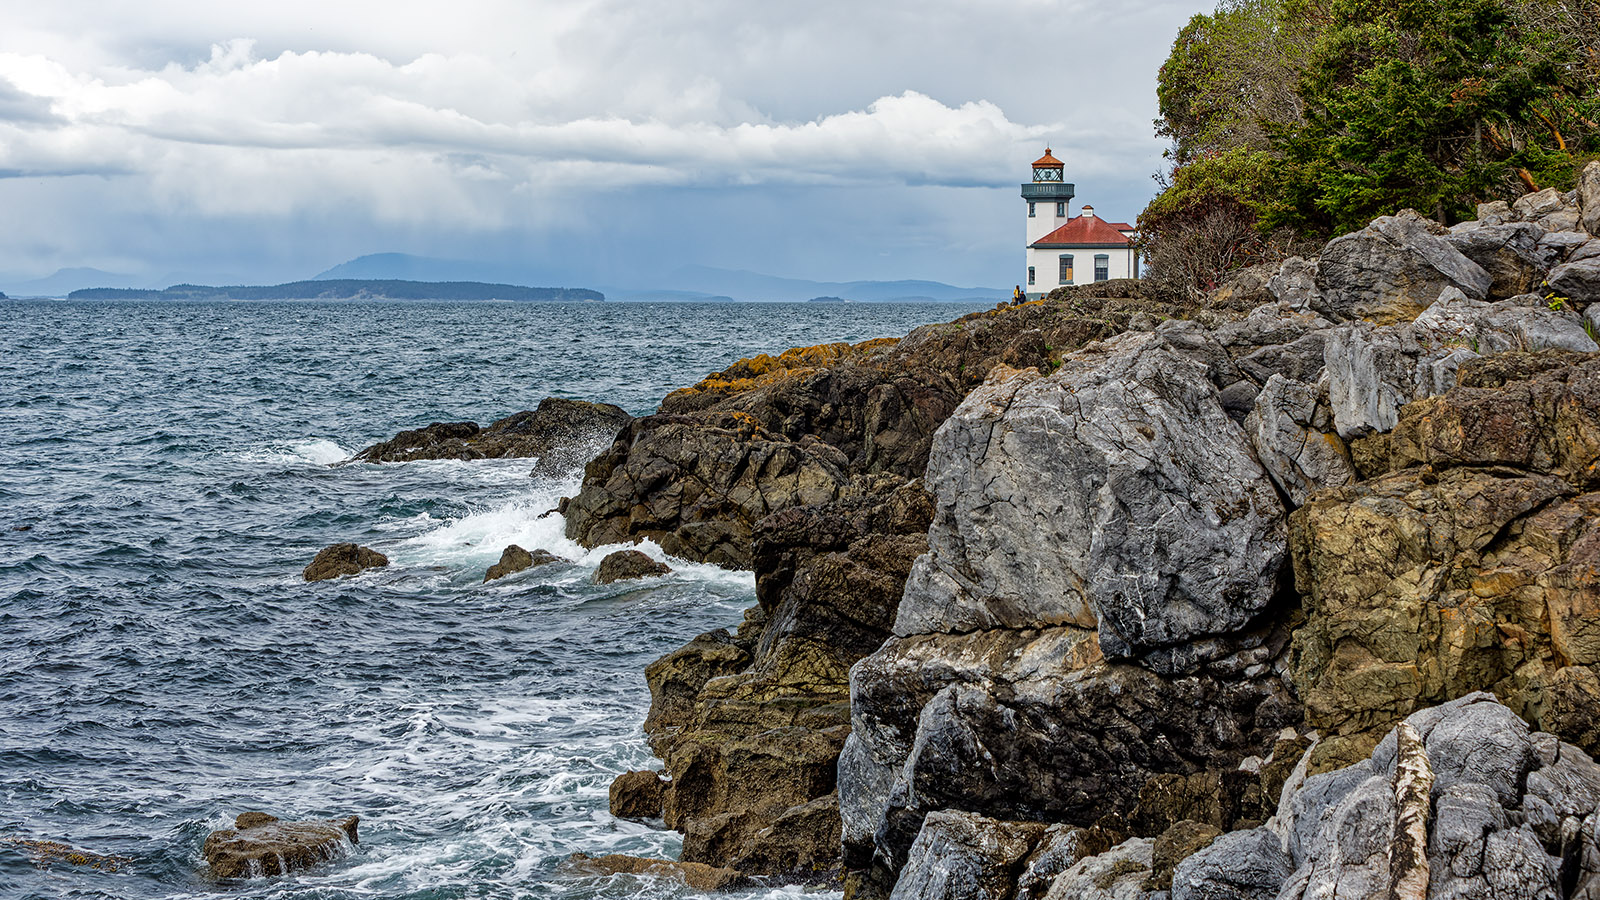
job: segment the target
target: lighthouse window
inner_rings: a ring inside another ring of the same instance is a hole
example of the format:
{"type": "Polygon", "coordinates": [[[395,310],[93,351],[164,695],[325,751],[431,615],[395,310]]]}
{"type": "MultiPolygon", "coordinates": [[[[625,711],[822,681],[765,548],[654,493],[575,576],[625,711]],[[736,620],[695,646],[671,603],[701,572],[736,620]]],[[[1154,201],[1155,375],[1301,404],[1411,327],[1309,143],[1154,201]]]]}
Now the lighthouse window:
{"type": "Polygon", "coordinates": [[[1064,217],[1067,215],[1065,202],[1056,202],[1056,217],[1064,217]]]}
{"type": "Polygon", "coordinates": [[[1073,256],[1069,254],[1064,254],[1059,256],[1059,284],[1072,284],[1074,276],[1073,269],[1073,256]]]}
{"type": "Polygon", "coordinates": [[[1095,281],[1104,281],[1109,279],[1109,255],[1100,254],[1095,256],[1094,267],[1095,277],[1095,281]]]}
{"type": "Polygon", "coordinates": [[[1028,217],[1036,217],[1036,203],[1033,201],[1028,201],[1028,217]]]}
{"type": "Polygon", "coordinates": [[[1035,284],[1035,266],[1029,266],[1027,272],[1027,282],[1030,286],[1035,284]]]}

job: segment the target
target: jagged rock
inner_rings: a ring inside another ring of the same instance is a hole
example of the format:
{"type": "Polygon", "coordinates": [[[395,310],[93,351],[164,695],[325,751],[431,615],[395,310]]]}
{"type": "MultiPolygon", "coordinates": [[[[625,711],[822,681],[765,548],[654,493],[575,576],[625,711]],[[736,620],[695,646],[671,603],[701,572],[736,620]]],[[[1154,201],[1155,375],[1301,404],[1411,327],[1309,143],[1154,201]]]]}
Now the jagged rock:
{"type": "Polygon", "coordinates": [[[657,772],[645,770],[623,773],[614,780],[609,791],[609,808],[612,815],[619,818],[640,819],[656,818],[662,815],[665,784],[657,772]]]}
{"type": "Polygon", "coordinates": [[[788,808],[774,817],[769,824],[757,831],[732,858],[731,867],[743,872],[756,872],[798,883],[831,883],[839,878],[839,848],[841,828],[838,794],[832,794],[788,808]]]}
{"type": "Polygon", "coordinates": [[[615,405],[551,397],[541,401],[536,410],[514,413],[483,428],[472,422],[434,423],[422,429],[399,432],[394,439],[374,445],[356,454],[355,459],[370,462],[399,462],[436,459],[483,459],[537,456],[536,474],[564,471],[580,466],[633,417],[615,405]]]}
{"type": "Polygon", "coordinates": [[[1155,839],[1152,852],[1151,874],[1143,886],[1147,890],[1169,890],[1173,888],[1173,878],[1176,867],[1195,853],[1211,845],[1223,832],[1219,827],[1190,820],[1183,820],[1172,826],[1155,839]]]}
{"type": "Polygon", "coordinates": [[[1268,264],[1260,264],[1231,272],[1207,297],[1210,308],[1249,311],[1279,299],[1270,287],[1271,280],[1279,274],[1281,267],[1276,268],[1268,264]]]}
{"type": "Polygon", "coordinates": [[[749,663],[752,656],[725,631],[717,630],[700,635],[683,647],[651,663],[645,670],[646,681],[651,694],[651,708],[643,729],[648,735],[669,734],[692,722],[696,714],[696,701],[709,679],[741,672],[749,663]]]}
{"type": "Polygon", "coordinates": [[[1280,838],[1265,829],[1258,828],[1224,834],[1178,863],[1171,878],[1172,900],[1273,900],[1281,887],[1293,872],[1293,862],[1281,848],[1280,838]]]}
{"type": "Polygon", "coordinates": [[[1325,355],[1329,402],[1337,435],[1345,441],[1392,429],[1402,406],[1416,398],[1441,393],[1454,383],[1455,371],[1459,364],[1474,355],[1468,340],[1463,339],[1459,345],[1421,346],[1410,323],[1397,328],[1359,323],[1331,331],[1325,343],[1325,355]]]}
{"type": "Polygon", "coordinates": [[[929,814],[909,852],[908,860],[889,900],[1011,900],[1016,888],[1016,872],[1038,843],[1045,829],[1045,825],[1028,822],[1008,822],[959,811],[942,811],[929,814]]]}
{"type": "MultiPolygon", "coordinates": [[[[840,782],[884,792],[851,808],[873,811],[873,821],[849,821],[846,835],[872,834],[877,865],[890,874],[899,867],[925,813],[954,806],[998,818],[1091,824],[1109,812],[1130,813],[1139,801],[1141,788],[1153,775],[1235,767],[1240,759],[1271,743],[1271,736],[1298,718],[1293,700],[1268,664],[1280,646],[1270,642],[1211,664],[1228,675],[1202,671],[1169,680],[1141,666],[1105,664],[1091,631],[1062,627],[896,638],[857,664],[852,674],[852,748],[840,760],[840,782]]],[[[858,859],[864,852],[846,844],[846,855],[858,859]]]]}
{"type": "Polygon", "coordinates": [[[1244,427],[1262,467],[1295,507],[1303,503],[1311,492],[1324,487],[1349,484],[1357,477],[1347,448],[1335,429],[1333,414],[1324,387],[1295,381],[1274,373],[1262,388],[1244,427]]]}
{"type": "Polygon", "coordinates": [[[1550,352],[1538,354],[1518,354],[1470,363],[1462,373],[1462,386],[1407,406],[1389,437],[1389,466],[1397,470],[1423,464],[1438,469],[1460,466],[1505,466],[1558,476],[1583,489],[1600,487],[1600,356],[1581,354],[1550,352]]]}
{"type": "Polygon", "coordinates": [[[1575,262],[1564,263],[1551,270],[1547,280],[1547,288],[1550,293],[1567,299],[1581,308],[1600,300],[1600,257],[1588,257],[1575,262]]]}
{"type": "Polygon", "coordinates": [[[1453,289],[1446,289],[1435,304],[1418,316],[1413,325],[1415,335],[1425,346],[1469,346],[1473,353],[1486,356],[1515,350],[1528,351],[1555,349],[1589,352],[1600,349],[1584,330],[1577,315],[1565,309],[1554,309],[1538,295],[1527,294],[1494,303],[1472,300],[1453,289]]]}
{"type": "Polygon", "coordinates": [[[657,414],[632,421],[613,446],[588,464],[584,489],[569,502],[566,513],[568,535],[587,546],[651,539],[673,556],[739,568],[749,568],[751,535],[755,522],[778,509],[837,500],[848,489],[847,458],[831,445],[815,440],[791,441],[763,429],[748,415],[723,413],[707,419],[657,414]]]}
{"type": "Polygon", "coordinates": [[[1486,694],[1475,693],[1413,715],[1383,740],[1370,757],[1346,768],[1311,777],[1286,791],[1276,817],[1267,827],[1228,835],[1178,866],[1172,900],[1206,897],[1276,897],[1282,900],[1382,896],[1403,898],[1590,897],[1598,888],[1595,802],[1600,799],[1600,768],[1580,750],[1547,734],[1531,733],[1518,716],[1486,694]],[[1271,879],[1253,879],[1248,891],[1239,890],[1238,872],[1286,872],[1284,853],[1295,870],[1274,886],[1271,879]]]}
{"type": "Polygon", "coordinates": [[[1055,824],[1047,827],[1029,856],[1018,879],[1016,900],[1042,900],[1057,877],[1083,859],[1107,852],[1118,842],[1102,829],[1096,828],[1087,829],[1055,824]]]}
{"type": "Polygon", "coordinates": [[[1502,299],[1532,291],[1542,282],[1545,270],[1538,251],[1539,242],[1548,232],[1537,225],[1525,222],[1486,226],[1451,234],[1446,239],[1466,257],[1484,269],[1492,279],[1487,293],[1490,298],[1502,299]]]}
{"type": "Polygon", "coordinates": [[[338,543],[321,550],[303,572],[304,581],[311,582],[334,579],[346,575],[354,575],[368,568],[385,567],[390,563],[387,557],[369,548],[351,543],[338,543]]]}
{"type": "Polygon", "coordinates": [[[1334,322],[1365,318],[1383,324],[1409,320],[1434,302],[1445,287],[1456,287],[1474,299],[1485,299],[1492,283],[1491,275],[1452,246],[1443,228],[1409,210],[1395,216],[1380,217],[1363,230],[1334,239],[1322,250],[1315,275],[1319,294],[1312,307],[1334,322]]]}
{"type": "Polygon", "coordinates": [[[1317,748],[1317,766],[1346,764],[1365,753],[1378,734],[1419,707],[1488,688],[1538,726],[1597,750],[1585,718],[1599,711],[1582,675],[1557,673],[1567,667],[1600,665],[1600,635],[1588,624],[1600,609],[1600,519],[1600,360],[1595,354],[1546,353],[1503,355],[1471,363],[1461,371],[1462,387],[1407,407],[1388,441],[1384,468],[1373,481],[1319,493],[1291,517],[1291,548],[1307,620],[1296,636],[1299,657],[1295,676],[1310,724],[1329,736],[1317,748]]]}
{"type": "Polygon", "coordinates": [[[112,873],[124,871],[134,865],[134,859],[83,850],[62,842],[0,835],[0,846],[10,846],[27,857],[35,866],[46,867],[56,862],[112,873]]]}
{"type": "Polygon", "coordinates": [[[214,831],[204,841],[203,852],[213,876],[223,878],[266,877],[304,870],[344,855],[357,841],[358,816],[351,815],[343,819],[285,822],[267,814],[250,812],[236,816],[235,828],[214,831]]]}
{"type": "Polygon", "coordinates": [[[1553,188],[1546,188],[1539,191],[1525,194],[1512,203],[1512,208],[1524,221],[1533,221],[1561,211],[1567,208],[1567,204],[1560,191],[1553,188]]]}
{"type": "Polygon", "coordinates": [[[1309,310],[1315,308],[1320,301],[1316,278],[1316,261],[1309,261],[1299,257],[1291,257],[1282,263],[1278,271],[1268,281],[1268,291],[1279,301],[1299,310],[1309,310]]]}
{"type": "Polygon", "coordinates": [[[1173,352],[1159,335],[1130,334],[1071,355],[1052,376],[1005,372],[968,397],[935,439],[926,482],[938,501],[927,554],[914,567],[894,625],[897,635],[1056,625],[1099,626],[1099,645],[1110,654],[1129,655],[1239,628],[1267,603],[1283,556],[1281,507],[1238,426],[1228,418],[1202,366],[1173,352]]]}
{"type": "Polygon", "coordinates": [[[1590,234],[1600,237],[1600,161],[1594,161],[1587,164],[1582,171],[1578,188],[1582,227],[1590,234]]]}
{"type": "Polygon", "coordinates": [[[728,890],[744,885],[747,879],[736,870],[697,863],[635,857],[621,854],[611,854],[595,857],[579,852],[568,857],[567,867],[576,872],[600,875],[625,874],[644,875],[680,880],[694,890],[709,892],[728,890]]]}
{"type": "Polygon", "coordinates": [[[495,580],[531,568],[565,561],[564,559],[542,549],[537,549],[531,553],[515,544],[508,546],[503,552],[499,561],[488,569],[484,578],[484,582],[495,580]]]}
{"type": "Polygon", "coordinates": [[[1476,204],[1476,219],[1482,226],[1493,226],[1518,221],[1517,216],[1508,202],[1501,200],[1476,204]]]}
{"type": "Polygon", "coordinates": [[[595,584],[609,584],[619,581],[666,575],[673,571],[670,567],[636,550],[619,550],[611,553],[604,557],[594,576],[595,584]]]}
{"type": "MultiPolygon", "coordinates": [[[[823,728],[801,724],[774,728],[753,735],[728,738],[707,730],[681,735],[663,757],[673,777],[663,814],[668,827],[681,828],[685,833],[682,857],[685,861],[728,860],[759,857],[759,834],[781,815],[834,793],[837,783],[837,759],[849,728],[845,725],[823,728]]],[[[784,869],[837,862],[837,803],[831,809],[813,809],[830,834],[820,846],[806,848],[804,858],[784,869]]]]}
{"type": "Polygon", "coordinates": [[[1153,840],[1141,838],[1133,838],[1104,853],[1081,860],[1057,878],[1046,896],[1046,900],[1154,900],[1156,893],[1143,887],[1152,873],[1153,840]]]}

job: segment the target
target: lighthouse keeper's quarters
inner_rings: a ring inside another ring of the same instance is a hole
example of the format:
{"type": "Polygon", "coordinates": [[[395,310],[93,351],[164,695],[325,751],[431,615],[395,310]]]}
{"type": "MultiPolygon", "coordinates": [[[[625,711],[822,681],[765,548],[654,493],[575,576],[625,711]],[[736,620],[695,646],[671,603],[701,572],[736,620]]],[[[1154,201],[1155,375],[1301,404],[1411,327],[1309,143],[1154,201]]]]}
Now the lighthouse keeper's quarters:
{"type": "Polygon", "coordinates": [[[1119,278],[1139,278],[1139,258],[1130,240],[1134,232],[1132,225],[1097,218],[1092,206],[1084,205],[1079,216],[1070,216],[1070,204],[1075,195],[1075,185],[1064,182],[1064,164],[1053,156],[1047,147],[1044,156],[1032,163],[1033,181],[1021,186],[1021,194],[1027,205],[1025,291],[1029,300],[1040,298],[1056,287],[1119,278]]]}

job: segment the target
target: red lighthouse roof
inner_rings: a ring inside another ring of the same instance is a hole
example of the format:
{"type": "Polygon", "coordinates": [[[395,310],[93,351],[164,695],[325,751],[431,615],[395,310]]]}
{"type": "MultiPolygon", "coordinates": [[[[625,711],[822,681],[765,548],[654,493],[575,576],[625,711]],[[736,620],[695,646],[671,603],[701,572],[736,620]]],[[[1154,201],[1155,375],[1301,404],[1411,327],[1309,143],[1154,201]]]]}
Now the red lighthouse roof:
{"type": "Polygon", "coordinates": [[[1129,246],[1130,240],[1121,232],[1133,229],[1125,223],[1111,223],[1090,214],[1073,218],[1029,246],[1044,249],[1094,248],[1117,248],[1129,246]]]}
{"type": "Polygon", "coordinates": [[[1064,163],[1053,156],[1049,147],[1047,147],[1044,155],[1036,161],[1032,163],[1032,167],[1064,167],[1064,163]]]}

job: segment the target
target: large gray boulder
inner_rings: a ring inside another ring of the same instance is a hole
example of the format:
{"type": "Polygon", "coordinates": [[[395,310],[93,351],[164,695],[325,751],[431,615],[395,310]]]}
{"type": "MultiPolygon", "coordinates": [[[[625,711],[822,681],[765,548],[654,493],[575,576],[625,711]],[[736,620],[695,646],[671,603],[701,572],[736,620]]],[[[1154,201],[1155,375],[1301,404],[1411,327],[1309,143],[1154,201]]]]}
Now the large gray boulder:
{"type": "Polygon", "coordinates": [[[1159,334],[1128,334],[1072,354],[1052,376],[1001,370],[965,400],[935,436],[926,482],[937,502],[927,555],[916,561],[893,629],[897,635],[1065,625],[1099,628],[1099,645],[1109,655],[1127,655],[1238,629],[1267,604],[1285,552],[1284,511],[1241,429],[1226,413],[1204,366],[1174,351],[1159,334]]]}
{"type": "Polygon", "coordinates": [[[1468,259],[1482,267],[1492,277],[1488,295],[1495,298],[1506,298],[1533,290],[1541,281],[1545,270],[1538,251],[1539,241],[1548,233],[1536,224],[1523,222],[1479,227],[1452,233],[1446,239],[1468,259]]]}
{"type": "Polygon", "coordinates": [[[1492,303],[1470,297],[1453,288],[1445,288],[1436,302],[1411,322],[1388,326],[1354,323],[1329,330],[1324,344],[1329,400],[1337,433],[1346,440],[1392,429],[1398,421],[1400,408],[1409,402],[1440,394],[1455,386],[1457,369],[1463,361],[1513,350],[1565,349],[1591,353],[1596,345],[1583,328],[1581,319],[1568,308],[1555,309],[1534,294],[1492,303]]]}
{"type": "Polygon", "coordinates": [[[1045,831],[1045,825],[1028,822],[1007,822],[958,811],[940,811],[928,815],[909,853],[909,857],[889,900],[1011,900],[1016,887],[1017,873],[1045,831]]]}
{"type": "Polygon", "coordinates": [[[1547,282],[1549,292],[1567,299],[1581,307],[1600,300],[1600,257],[1588,257],[1577,261],[1564,263],[1551,270],[1547,282]]]}
{"type": "Polygon", "coordinates": [[[1274,373],[1262,388],[1244,426],[1259,460],[1273,481],[1295,507],[1303,504],[1310,493],[1321,488],[1349,484],[1357,477],[1347,448],[1335,432],[1332,411],[1325,386],[1296,381],[1274,373]]]}
{"type": "Polygon", "coordinates": [[[1172,880],[1172,900],[1273,900],[1284,883],[1293,873],[1293,861],[1283,849],[1279,836],[1260,828],[1224,834],[1210,845],[1179,863],[1172,880]]]}
{"type": "Polygon", "coordinates": [[[1146,889],[1145,885],[1152,872],[1154,841],[1143,838],[1133,838],[1104,853],[1083,859],[1056,878],[1045,900],[1153,900],[1157,892],[1146,889]]]}
{"type": "Polygon", "coordinates": [[[1493,280],[1490,274],[1452,245],[1444,228],[1409,210],[1395,216],[1380,217],[1363,230],[1334,239],[1323,250],[1316,269],[1317,296],[1312,307],[1334,322],[1368,318],[1381,324],[1408,320],[1433,303],[1444,289],[1452,286],[1479,300],[1488,297],[1493,280]]]}
{"type": "Polygon", "coordinates": [[[1582,228],[1590,234],[1600,237],[1600,161],[1593,161],[1584,166],[1579,181],[1578,190],[1582,228]]]}

